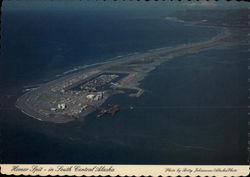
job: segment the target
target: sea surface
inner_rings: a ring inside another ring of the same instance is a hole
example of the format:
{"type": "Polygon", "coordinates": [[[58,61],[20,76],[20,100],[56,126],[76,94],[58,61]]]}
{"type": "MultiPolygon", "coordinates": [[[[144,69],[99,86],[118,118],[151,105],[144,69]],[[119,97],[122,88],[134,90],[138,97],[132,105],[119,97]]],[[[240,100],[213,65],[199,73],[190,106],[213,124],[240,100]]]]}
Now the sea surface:
{"type": "Polygon", "coordinates": [[[164,20],[171,11],[159,11],[131,9],[118,10],[113,8],[91,10],[87,8],[73,11],[61,10],[56,11],[46,10],[21,10],[3,11],[2,18],[2,52],[0,68],[0,104],[1,136],[1,151],[0,155],[1,163],[70,163],[93,164],[97,163],[110,164],[236,164],[247,164],[247,156],[248,82],[248,54],[246,45],[221,48],[175,58],[163,64],[153,71],[140,83],[145,92],[140,98],[133,98],[126,95],[119,95],[111,97],[105,104],[119,104],[121,108],[120,112],[113,117],[106,116],[101,119],[96,118],[96,113],[91,114],[83,121],[72,122],[64,124],[57,124],[39,121],[27,116],[15,108],[15,102],[18,97],[23,94],[23,90],[54,79],[75,69],[129,55],[163,47],[172,47],[184,44],[208,40],[220,33],[221,29],[195,26],[164,20]]]}

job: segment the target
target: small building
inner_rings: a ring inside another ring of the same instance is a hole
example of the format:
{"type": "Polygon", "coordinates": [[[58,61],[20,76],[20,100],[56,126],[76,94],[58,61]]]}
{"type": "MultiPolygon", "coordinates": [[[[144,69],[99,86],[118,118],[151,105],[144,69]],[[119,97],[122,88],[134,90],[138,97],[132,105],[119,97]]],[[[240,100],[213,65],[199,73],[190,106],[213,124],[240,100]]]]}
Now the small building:
{"type": "Polygon", "coordinates": [[[56,108],[52,108],[54,107],[50,108],[51,111],[56,111],[56,108]]]}
{"type": "Polygon", "coordinates": [[[111,77],[113,79],[118,77],[118,75],[114,74],[112,74],[111,77]]]}
{"type": "Polygon", "coordinates": [[[98,93],[94,98],[95,101],[97,101],[103,98],[103,93],[102,92],[98,92],[98,93]]]}
{"type": "Polygon", "coordinates": [[[118,82],[113,83],[115,82],[111,82],[111,85],[116,86],[120,85],[119,84],[118,82]]]}
{"type": "Polygon", "coordinates": [[[67,107],[66,106],[63,102],[62,104],[58,104],[57,107],[58,109],[63,110],[67,107]]]}
{"type": "Polygon", "coordinates": [[[86,96],[87,99],[91,99],[91,100],[96,96],[94,94],[90,94],[86,96]]]}
{"type": "Polygon", "coordinates": [[[63,89],[62,88],[60,92],[62,93],[65,93],[65,90],[63,89]]]}

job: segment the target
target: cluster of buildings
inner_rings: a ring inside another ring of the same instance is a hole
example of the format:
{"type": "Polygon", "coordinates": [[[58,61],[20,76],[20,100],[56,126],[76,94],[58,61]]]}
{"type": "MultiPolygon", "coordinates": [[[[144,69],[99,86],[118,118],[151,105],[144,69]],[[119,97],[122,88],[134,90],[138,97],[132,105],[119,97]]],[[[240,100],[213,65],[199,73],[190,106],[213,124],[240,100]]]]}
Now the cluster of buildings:
{"type": "Polygon", "coordinates": [[[114,79],[118,77],[118,75],[114,74],[103,74],[94,79],[80,86],[80,88],[86,90],[90,92],[97,91],[99,87],[101,87],[108,83],[114,79]]]}
{"type": "Polygon", "coordinates": [[[53,107],[49,110],[53,111],[60,110],[65,110],[66,106],[66,104],[64,103],[59,103],[61,104],[57,104],[57,108],[53,107]]]}
{"type": "Polygon", "coordinates": [[[56,92],[57,97],[55,101],[51,104],[49,106],[49,110],[47,110],[47,114],[53,114],[58,113],[68,115],[75,115],[87,109],[92,102],[92,104],[96,101],[102,100],[104,96],[104,91],[96,91],[100,88],[104,89],[102,88],[107,84],[111,83],[111,81],[116,78],[120,76],[119,75],[113,74],[102,74],[94,78],[80,86],[82,90],[75,90],[71,88],[79,88],[79,84],[77,87],[77,82],[78,84],[81,79],[79,77],[73,78],[64,82],[56,87],[52,88],[51,92],[56,92]]]}
{"type": "Polygon", "coordinates": [[[97,92],[93,94],[93,93],[87,95],[86,98],[91,101],[97,101],[103,98],[103,92],[97,92]]]}

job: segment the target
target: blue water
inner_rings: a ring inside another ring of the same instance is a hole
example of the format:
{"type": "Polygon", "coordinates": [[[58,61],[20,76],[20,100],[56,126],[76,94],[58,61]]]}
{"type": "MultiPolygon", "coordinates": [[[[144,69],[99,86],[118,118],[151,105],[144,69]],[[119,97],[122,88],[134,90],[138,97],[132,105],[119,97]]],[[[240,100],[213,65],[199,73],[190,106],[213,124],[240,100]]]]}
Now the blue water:
{"type": "Polygon", "coordinates": [[[220,29],[191,26],[186,26],[180,23],[166,21],[163,17],[167,15],[168,11],[160,11],[150,15],[153,11],[149,9],[145,12],[136,9],[124,10],[100,10],[63,11],[3,11],[2,38],[3,53],[1,57],[0,84],[1,98],[1,110],[0,115],[2,136],[1,149],[1,163],[124,163],[147,164],[151,163],[160,164],[247,164],[247,107],[248,103],[247,66],[247,46],[241,46],[207,51],[198,54],[179,57],[165,63],[148,75],[141,85],[146,91],[140,98],[133,98],[123,95],[111,97],[107,102],[121,105],[121,111],[114,117],[107,117],[98,120],[95,113],[87,117],[85,121],[62,124],[56,124],[38,121],[23,114],[14,107],[15,101],[20,94],[24,86],[41,83],[53,79],[57,75],[75,67],[105,61],[118,56],[164,47],[207,40],[219,33],[220,29]]]}
{"type": "Polygon", "coordinates": [[[211,29],[186,27],[183,30],[183,24],[174,23],[164,20],[163,16],[151,18],[138,18],[135,13],[128,14],[125,10],[121,12],[114,11],[113,13],[89,11],[72,12],[42,11],[13,11],[3,13],[3,32],[2,30],[3,55],[1,61],[2,65],[1,72],[5,84],[11,84],[15,86],[20,83],[35,81],[53,76],[73,67],[98,62],[118,56],[129,54],[136,52],[142,52],[151,49],[204,40],[216,34],[217,30],[211,29]]]}

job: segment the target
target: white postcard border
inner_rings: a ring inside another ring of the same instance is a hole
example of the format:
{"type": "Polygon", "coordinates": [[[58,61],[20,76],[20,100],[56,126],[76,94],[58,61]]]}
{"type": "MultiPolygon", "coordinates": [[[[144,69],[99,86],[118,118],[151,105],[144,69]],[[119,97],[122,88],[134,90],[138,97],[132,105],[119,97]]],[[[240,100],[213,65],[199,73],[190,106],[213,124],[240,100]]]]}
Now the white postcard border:
{"type": "Polygon", "coordinates": [[[214,176],[218,177],[231,176],[249,176],[249,168],[250,166],[246,165],[109,165],[105,164],[91,165],[79,165],[71,164],[73,165],[65,164],[51,164],[47,165],[41,164],[1,164],[1,174],[10,175],[29,175],[33,176],[37,175],[44,176],[49,175],[53,176],[57,175],[62,176],[66,175],[71,176],[93,176],[91,175],[98,176],[108,176],[106,175],[115,176],[152,176],[214,176]]]}

